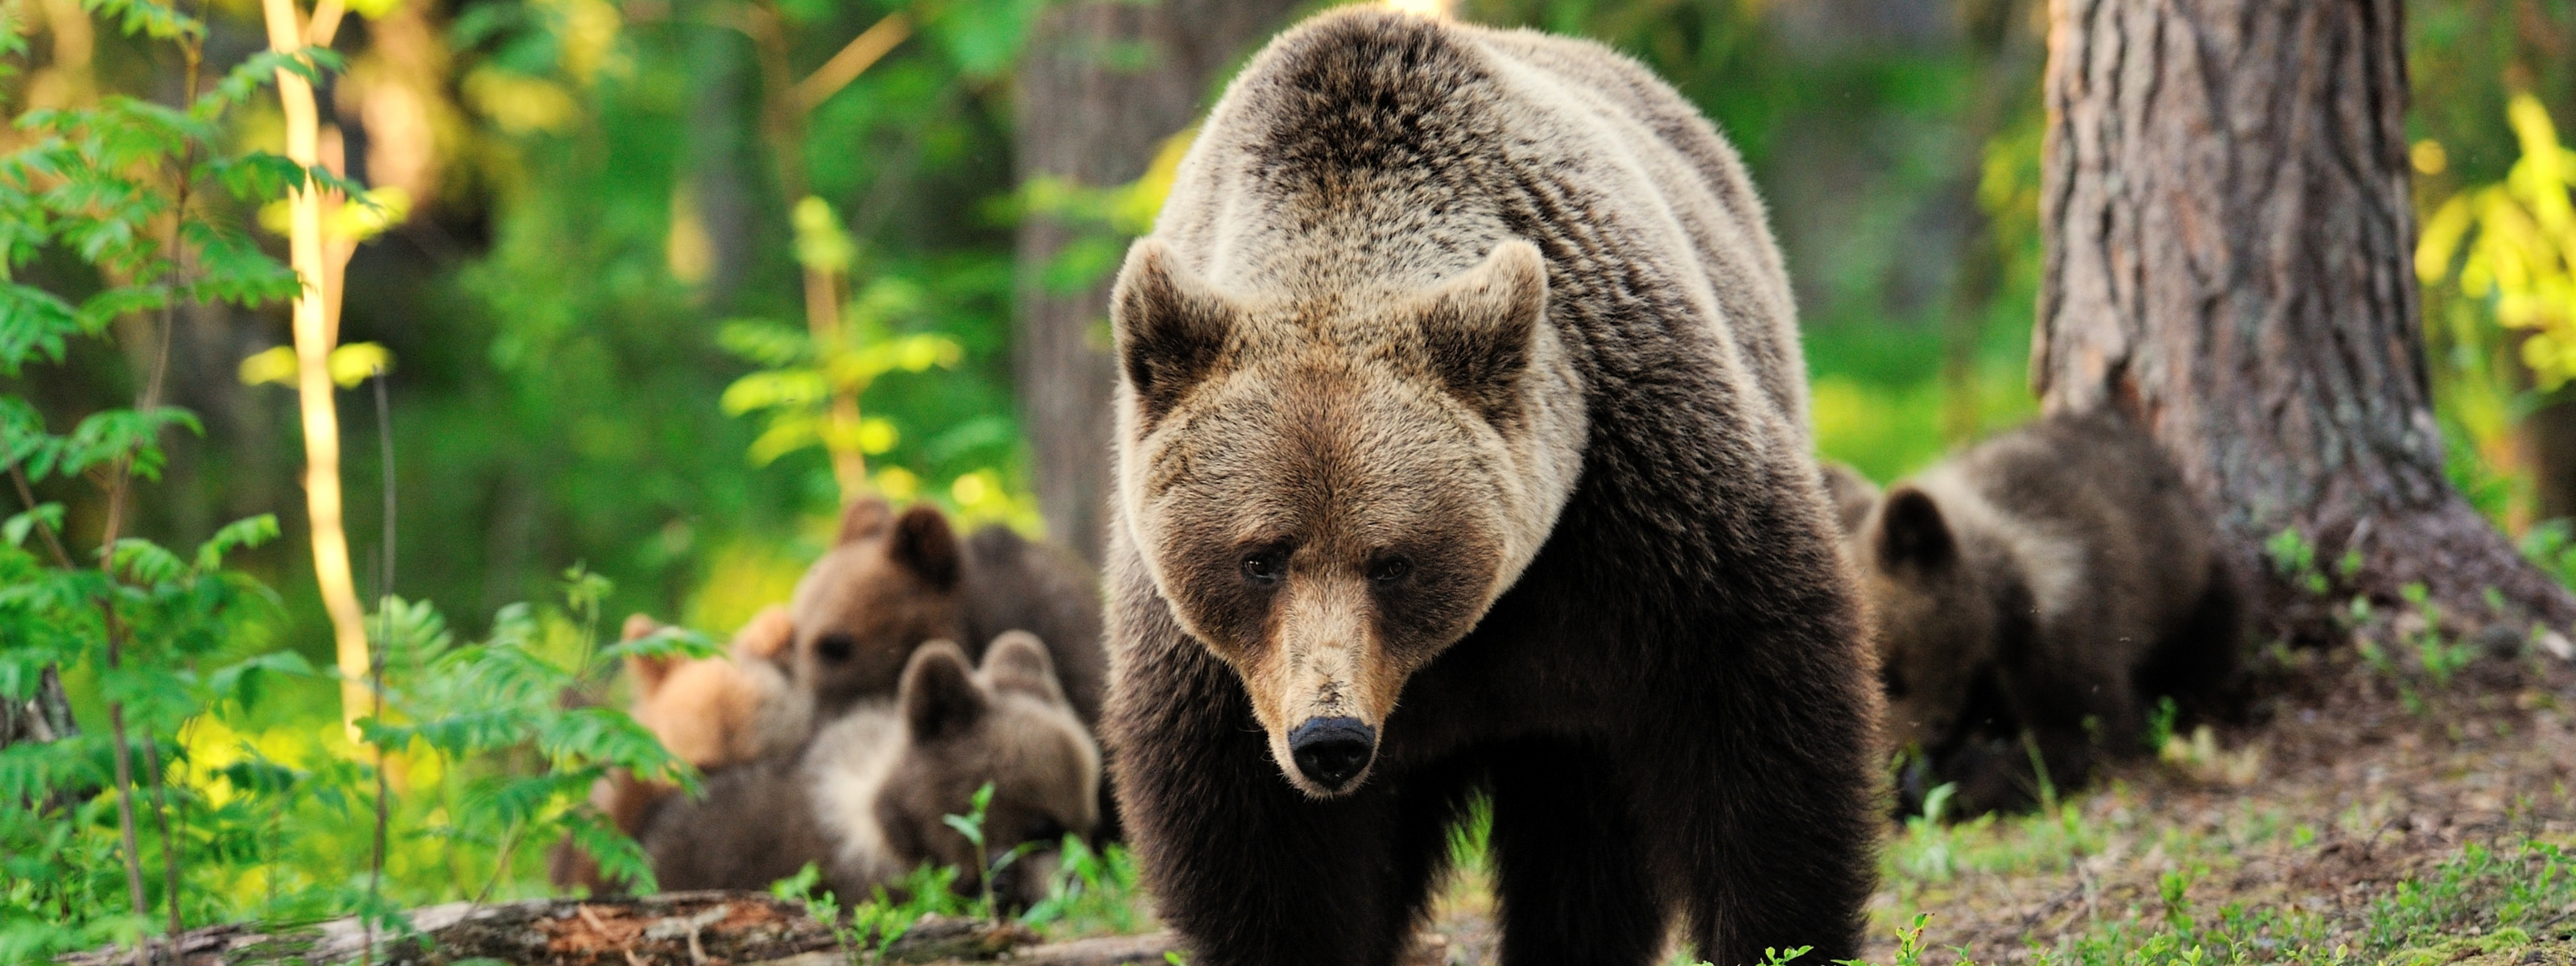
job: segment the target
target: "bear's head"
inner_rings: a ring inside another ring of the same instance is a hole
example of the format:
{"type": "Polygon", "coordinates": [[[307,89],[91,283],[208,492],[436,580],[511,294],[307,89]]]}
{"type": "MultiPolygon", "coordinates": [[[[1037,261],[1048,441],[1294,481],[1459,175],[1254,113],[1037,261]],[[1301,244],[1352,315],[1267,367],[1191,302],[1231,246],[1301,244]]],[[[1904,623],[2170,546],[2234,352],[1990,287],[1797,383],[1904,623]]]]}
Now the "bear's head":
{"type": "Polygon", "coordinates": [[[1872,616],[1871,622],[1887,704],[1886,737],[1898,748],[1934,749],[1956,735],[1975,680],[1993,664],[1998,617],[1987,577],[1966,553],[1961,536],[1932,494],[1907,482],[1889,489],[1853,537],[1872,616]]]}
{"type": "Polygon", "coordinates": [[[828,715],[862,696],[892,694],[908,659],[919,645],[933,639],[955,639],[960,629],[961,546],[944,515],[932,504],[917,504],[898,514],[880,499],[855,502],[846,512],[835,546],[807,570],[790,603],[793,631],[789,664],[797,681],[809,689],[818,708],[828,715]]]}
{"type": "Polygon", "coordinates": [[[1287,780],[1312,796],[1337,796],[1361,785],[1375,756],[1377,739],[1408,677],[1470,631],[1537,553],[1570,495],[1580,467],[1583,418],[1580,387],[1546,314],[1547,266],[1530,243],[1503,240],[1478,264],[1416,288],[1298,285],[1277,296],[1228,292],[1197,276],[1159,238],[1134,245],[1112,298],[1120,371],[1119,517],[1146,570],[1183,628],[1236,670],[1287,780]]]}
{"type": "Polygon", "coordinates": [[[995,898],[1023,909],[1046,896],[1064,835],[1090,835],[1099,820],[1100,752],[1065,698],[1045,646],[1035,636],[1015,630],[994,639],[978,671],[955,644],[941,640],[920,648],[904,670],[898,702],[904,723],[904,740],[873,806],[895,868],[911,868],[925,861],[959,869],[955,889],[978,892],[984,871],[1018,851],[993,877],[995,898]],[[989,782],[993,789],[980,828],[985,844],[981,850],[946,818],[972,814],[976,793],[989,782]]]}

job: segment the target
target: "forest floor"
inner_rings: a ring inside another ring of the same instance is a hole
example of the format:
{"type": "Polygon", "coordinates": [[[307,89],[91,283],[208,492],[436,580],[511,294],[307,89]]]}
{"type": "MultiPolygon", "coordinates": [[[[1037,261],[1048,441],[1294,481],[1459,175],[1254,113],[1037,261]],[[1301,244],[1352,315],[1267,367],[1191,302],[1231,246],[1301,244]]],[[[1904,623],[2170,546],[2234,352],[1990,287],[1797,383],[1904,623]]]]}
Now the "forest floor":
{"type": "MultiPolygon", "coordinates": [[[[1863,966],[1951,966],[1955,961],[2042,966],[2202,966],[2271,962],[2348,966],[2576,966],[2576,667],[2516,645],[2510,655],[2410,647],[2402,660],[2359,648],[2271,652],[2259,665],[2251,691],[2262,696],[2237,723],[2193,731],[2032,813],[1891,824],[1863,966]]],[[[562,899],[414,911],[413,921],[435,940],[386,957],[389,963],[470,961],[605,966],[671,962],[826,966],[853,961],[851,938],[766,895],[699,893],[617,900],[562,899]]],[[[1033,931],[1006,920],[922,919],[883,961],[1004,961],[1029,966],[1109,966],[1187,962],[1157,930],[1144,892],[1126,886],[1083,900],[1088,911],[1033,931]]],[[[1497,961],[1497,939],[1481,847],[1470,835],[1406,966],[1479,966],[1497,961]]],[[[190,964],[337,961],[364,942],[345,921],[294,936],[253,936],[243,927],[211,927],[191,934],[190,964]]],[[[75,960],[100,966],[129,957],[105,951],[75,960]]]]}
{"type": "MultiPolygon", "coordinates": [[[[2050,808],[1947,825],[1915,819],[1892,831],[1872,908],[1871,963],[2062,963],[2345,962],[2401,966],[2572,966],[2576,955],[2576,669],[2541,655],[2475,659],[2438,684],[2418,669],[2341,650],[2275,652],[2262,662],[2247,720],[2179,738],[2160,756],[2124,763],[2050,808]]],[[[1451,885],[1435,914],[1430,961],[1475,965],[1495,961],[1490,899],[1472,871],[1451,885]]]]}

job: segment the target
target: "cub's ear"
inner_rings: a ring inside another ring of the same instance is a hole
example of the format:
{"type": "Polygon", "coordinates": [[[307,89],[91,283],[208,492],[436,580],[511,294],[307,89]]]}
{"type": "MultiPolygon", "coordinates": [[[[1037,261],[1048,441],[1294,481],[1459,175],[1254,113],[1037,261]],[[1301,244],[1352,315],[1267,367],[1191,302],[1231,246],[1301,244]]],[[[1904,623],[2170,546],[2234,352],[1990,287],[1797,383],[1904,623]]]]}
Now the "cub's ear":
{"type": "Polygon", "coordinates": [[[919,576],[935,589],[943,591],[953,588],[960,578],[962,552],[958,541],[943,513],[934,504],[918,503],[906,509],[893,525],[894,530],[888,553],[895,562],[919,576]]]}
{"type": "Polygon", "coordinates": [[[891,507],[883,499],[868,497],[853,502],[845,509],[837,539],[838,543],[844,544],[872,537],[882,533],[893,519],[891,507]]]}
{"type": "MultiPolygon", "coordinates": [[[[666,656],[654,657],[629,657],[625,666],[636,682],[636,696],[640,699],[650,697],[660,689],[676,666],[676,660],[666,656]]],[[[621,641],[635,641],[659,631],[662,627],[659,622],[642,613],[630,614],[622,626],[621,641]]]]}
{"type": "Polygon", "coordinates": [[[648,636],[661,629],[662,624],[647,615],[639,612],[630,615],[623,624],[621,634],[621,641],[633,641],[648,636]]]}
{"type": "Polygon", "coordinates": [[[1137,396],[1148,426],[1168,414],[1189,389],[1206,379],[1214,370],[1237,312],[1225,297],[1181,264],[1163,241],[1148,236],[1133,243],[1111,297],[1113,325],[1122,374],[1137,396]]]}
{"type": "Polygon", "coordinates": [[[793,621],[787,607],[771,606],[760,611],[736,633],[727,650],[738,661],[759,659],[780,660],[792,643],[794,634],[793,621]]]}
{"type": "Polygon", "coordinates": [[[1519,381],[1530,364],[1535,339],[1544,315],[1547,285],[1545,260],[1531,243],[1515,239],[1499,243],[1482,264],[1437,286],[1417,311],[1429,365],[1453,396],[1478,411],[1488,422],[1501,420],[1517,406],[1519,381]]]}
{"type": "Polygon", "coordinates": [[[677,664],[674,658],[667,656],[635,656],[626,659],[626,669],[636,682],[636,697],[640,700],[649,699],[659,691],[666,682],[677,664]]]}
{"type": "Polygon", "coordinates": [[[1937,568],[1950,562],[1956,555],[1955,541],[1938,506],[1928,494],[1910,484],[1899,484],[1885,495],[1880,517],[1877,551],[1882,565],[1891,569],[1907,564],[1927,569],[1937,568]]]}
{"type": "Polygon", "coordinates": [[[996,691],[1016,691],[1058,704],[1066,702],[1060,683],[1053,669],[1051,656],[1041,640],[1027,631],[1013,630],[997,636],[991,643],[983,660],[981,674],[996,691]]]}
{"type": "Polygon", "coordinates": [[[938,640],[924,643],[915,651],[907,665],[899,687],[899,701],[914,742],[928,742],[971,729],[987,710],[987,698],[974,680],[971,668],[963,652],[952,641],[938,640]]]}

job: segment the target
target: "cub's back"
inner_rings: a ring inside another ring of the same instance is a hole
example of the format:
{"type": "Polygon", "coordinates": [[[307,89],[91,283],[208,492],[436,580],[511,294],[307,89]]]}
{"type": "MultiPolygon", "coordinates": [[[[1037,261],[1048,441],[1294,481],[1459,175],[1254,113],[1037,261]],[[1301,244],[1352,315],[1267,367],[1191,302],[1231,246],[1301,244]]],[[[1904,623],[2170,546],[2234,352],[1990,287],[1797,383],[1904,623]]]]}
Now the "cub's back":
{"type": "Polygon", "coordinates": [[[2070,618],[2100,625],[2102,631],[2152,640],[2172,631],[2206,591],[2211,572],[2211,522],[2199,511],[2180,474],[2144,432],[2118,414],[2100,413],[2077,416],[2052,416],[1972,450],[1961,461],[1961,471],[1991,506],[2030,531],[2071,546],[2068,559],[2082,560],[2080,575],[2031,574],[2036,583],[2073,580],[2067,590],[2087,598],[2067,603],[2070,618]]]}

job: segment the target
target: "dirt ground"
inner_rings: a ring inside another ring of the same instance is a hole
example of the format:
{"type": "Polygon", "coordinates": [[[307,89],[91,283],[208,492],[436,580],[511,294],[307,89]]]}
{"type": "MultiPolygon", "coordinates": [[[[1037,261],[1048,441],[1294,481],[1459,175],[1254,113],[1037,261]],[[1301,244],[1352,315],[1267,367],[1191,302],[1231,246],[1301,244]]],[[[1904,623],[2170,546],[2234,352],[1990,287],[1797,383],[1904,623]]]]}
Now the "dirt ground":
{"type": "MultiPolygon", "coordinates": [[[[2204,930],[2229,922],[2251,939],[2243,958],[2382,962],[2371,950],[2397,941],[2421,955],[2388,958],[2418,966],[2475,960],[2477,966],[2576,964],[2576,891],[2560,887],[2510,951],[2479,944],[2477,919],[2501,902],[2530,841],[2576,849],[2576,675],[2563,661],[2531,653],[2481,656],[2442,685],[2401,662],[2372,663],[2347,650],[2274,652],[2259,662],[2244,719],[2177,740],[2161,755],[2123,762],[2043,815],[1995,816],[1949,825],[1892,822],[1867,961],[1904,963],[1898,933],[1926,912],[1918,947],[1924,962],[2027,963],[2044,950],[2065,954],[2118,933],[2189,916],[2204,930]],[[2461,872],[2473,846],[2490,850],[2484,874],[2461,872]],[[2452,936],[2450,944],[2422,950],[2427,932],[2452,936]]],[[[1494,962],[1491,900],[1471,874],[1450,888],[1437,910],[1424,960],[1464,965],[1494,962]]]]}

